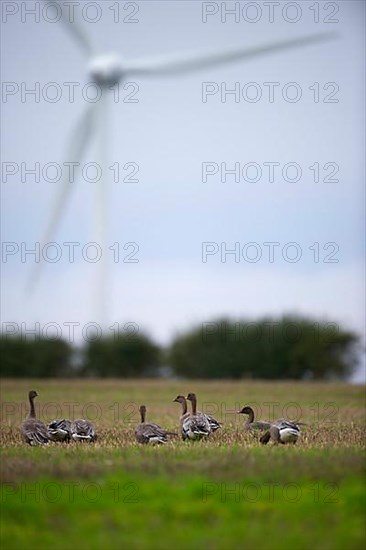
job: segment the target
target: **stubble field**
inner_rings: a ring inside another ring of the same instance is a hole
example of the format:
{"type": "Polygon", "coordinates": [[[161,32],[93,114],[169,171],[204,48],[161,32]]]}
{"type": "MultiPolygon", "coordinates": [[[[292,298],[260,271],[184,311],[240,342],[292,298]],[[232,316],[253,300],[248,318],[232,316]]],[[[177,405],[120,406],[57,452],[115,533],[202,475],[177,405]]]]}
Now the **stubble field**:
{"type": "Polygon", "coordinates": [[[365,396],[364,387],[338,384],[279,382],[221,382],[144,380],[3,380],[2,385],[1,432],[1,478],[2,486],[1,543],[8,549],[172,549],[201,549],[226,550],[239,548],[274,549],[363,549],[365,542],[365,396]],[[187,443],[176,437],[164,446],[148,447],[136,444],[133,433],[139,420],[138,405],[147,405],[147,420],[178,431],[180,407],[173,399],[194,390],[199,398],[199,408],[213,414],[224,426],[207,441],[187,443]],[[97,443],[52,444],[38,449],[25,445],[20,438],[19,425],[28,412],[27,392],[34,388],[39,394],[36,403],[37,414],[44,422],[59,417],[75,418],[86,417],[95,422],[98,434],[97,443]],[[244,418],[235,412],[248,403],[252,405],[262,420],[284,417],[307,422],[298,445],[261,446],[257,436],[243,431],[244,418]]]}

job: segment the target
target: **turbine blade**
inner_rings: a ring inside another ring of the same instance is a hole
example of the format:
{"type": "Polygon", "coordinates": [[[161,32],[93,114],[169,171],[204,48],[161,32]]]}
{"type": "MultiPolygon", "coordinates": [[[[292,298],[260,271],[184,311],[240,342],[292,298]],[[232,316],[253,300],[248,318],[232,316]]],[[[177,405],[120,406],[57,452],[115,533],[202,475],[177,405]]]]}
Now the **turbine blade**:
{"type": "Polygon", "coordinates": [[[59,2],[59,0],[56,0],[52,3],[48,0],[44,0],[47,4],[55,4],[55,2],[60,5],[59,6],[62,14],[60,19],[67,29],[74,37],[79,45],[89,57],[95,53],[95,49],[92,44],[84,28],[78,20],[76,15],[73,10],[66,9],[66,5],[59,2]]]}
{"type": "Polygon", "coordinates": [[[207,52],[190,52],[159,56],[155,56],[128,61],[125,64],[125,70],[130,73],[145,76],[151,76],[167,74],[181,73],[207,67],[236,61],[242,59],[248,59],[253,57],[317,43],[333,39],[337,36],[336,33],[319,33],[298,38],[274,42],[254,47],[243,47],[207,52]]]}
{"type": "MultiPolygon", "coordinates": [[[[44,235],[41,244],[41,248],[53,239],[62,215],[76,180],[82,158],[83,158],[88,142],[94,129],[94,120],[95,104],[90,104],[78,121],[71,135],[71,139],[70,144],[67,150],[66,158],[66,162],[73,162],[80,164],[75,166],[74,175],[74,181],[65,174],[61,182],[56,201],[44,235]]],[[[35,267],[31,275],[28,285],[27,290],[31,291],[38,282],[44,263],[42,259],[39,263],[35,264],[35,267]]]]}
{"type": "Polygon", "coordinates": [[[96,203],[96,207],[95,211],[96,215],[95,223],[96,231],[96,239],[100,246],[102,251],[102,256],[100,260],[96,275],[96,289],[95,293],[97,301],[96,313],[98,321],[104,330],[106,325],[108,310],[107,298],[108,280],[107,239],[107,206],[108,184],[108,103],[108,98],[105,94],[101,99],[98,106],[96,135],[97,141],[97,156],[102,172],[102,177],[97,184],[96,203]]]}

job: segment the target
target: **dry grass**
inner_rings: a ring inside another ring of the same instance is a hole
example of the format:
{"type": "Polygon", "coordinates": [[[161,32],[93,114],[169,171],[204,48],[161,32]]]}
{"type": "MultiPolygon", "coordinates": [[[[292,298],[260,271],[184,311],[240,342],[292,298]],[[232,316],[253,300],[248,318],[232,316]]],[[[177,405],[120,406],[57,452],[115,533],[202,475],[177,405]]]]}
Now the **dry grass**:
{"type": "Polygon", "coordinates": [[[172,430],[179,430],[180,406],[172,401],[177,394],[195,390],[199,396],[201,408],[214,414],[223,424],[223,428],[211,436],[208,441],[191,444],[184,442],[178,437],[171,440],[159,454],[164,457],[165,468],[169,468],[169,462],[184,469],[195,469],[203,457],[206,461],[214,449],[221,465],[229,452],[246,451],[247,460],[253,450],[272,456],[271,445],[263,448],[259,442],[259,435],[243,431],[244,418],[236,413],[243,404],[252,404],[260,413],[260,418],[295,417],[309,424],[302,429],[302,436],[295,450],[286,446],[286,454],[290,456],[310,450],[363,449],[366,433],[365,426],[364,387],[341,384],[312,384],[286,383],[176,381],[138,380],[105,380],[17,381],[5,380],[2,385],[2,398],[0,437],[3,452],[2,479],[6,480],[34,475],[35,467],[39,474],[50,473],[68,474],[69,470],[67,464],[71,464],[83,476],[102,471],[106,464],[117,466],[120,459],[127,468],[146,468],[149,461],[150,452],[137,444],[134,437],[134,427],[139,422],[138,407],[142,402],[148,406],[148,418],[172,430]],[[51,443],[47,449],[36,450],[25,445],[20,438],[19,425],[27,412],[27,391],[34,387],[38,392],[37,411],[41,419],[48,421],[55,417],[88,417],[96,423],[99,441],[92,445],[73,442],[69,444],[51,443]],[[52,464],[42,456],[52,456],[52,464]],[[192,466],[192,456],[197,458],[192,466]]]}
{"type": "Polygon", "coordinates": [[[364,548],[365,538],[363,490],[365,426],[364,387],[341,384],[175,381],[145,380],[5,380],[2,384],[2,397],[0,431],[2,459],[1,468],[3,511],[2,541],[5,547],[20,550],[28,548],[63,550],[78,548],[89,550],[124,548],[140,550],[166,550],[172,546],[178,550],[225,550],[241,547],[271,550],[288,549],[343,550],[364,548]],[[176,437],[163,447],[139,446],[134,439],[134,426],[139,422],[138,405],[147,404],[149,419],[171,429],[178,429],[180,408],[173,398],[190,391],[197,392],[200,407],[223,422],[223,427],[206,441],[187,443],[176,437]],[[57,417],[86,417],[95,422],[99,438],[96,443],[51,444],[46,447],[32,448],[20,440],[19,425],[28,412],[27,393],[31,388],[38,391],[37,414],[45,422],[57,417]],[[260,445],[257,435],[243,431],[244,418],[236,412],[245,404],[253,405],[261,419],[285,417],[306,422],[301,439],[296,446],[260,445]],[[89,484],[97,485],[102,495],[95,503],[87,501],[83,492],[89,484]],[[260,495],[254,503],[243,496],[242,488],[254,483],[260,495]],[[296,486],[301,498],[295,503],[285,497],[287,485],[296,486]],[[61,502],[49,503],[47,487],[56,488],[62,496],[61,502]],[[215,488],[215,494],[207,500],[203,499],[203,489],[208,483],[215,488]],[[131,486],[137,489],[138,501],[131,503],[125,500],[131,486]],[[239,501],[225,494],[234,487],[240,487],[239,501]],[[78,484],[74,497],[70,500],[67,488],[71,482],[78,484]],[[269,495],[269,486],[275,488],[274,501],[269,495]],[[63,532],[63,538],[55,537],[55,529],[63,532]],[[262,539],[265,520],[267,537],[262,539]],[[116,502],[116,486],[121,498],[116,502]]]}
{"type": "Polygon", "coordinates": [[[325,447],[362,445],[364,441],[365,413],[365,393],[363,387],[341,384],[274,382],[206,382],[200,381],[122,380],[22,380],[18,381],[6,380],[2,382],[1,421],[1,443],[4,447],[21,445],[18,428],[28,411],[27,393],[29,389],[36,389],[39,394],[36,403],[37,414],[45,423],[55,418],[88,418],[95,423],[99,436],[99,447],[114,447],[135,445],[132,431],[139,420],[138,406],[143,403],[147,405],[149,419],[171,429],[178,429],[179,424],[180,406],[172,401],[177,394],[194,390],[198,394],[200,409],[212,413],[225,426],[210,439],[210,444],[216,445],[241,444],[255,444],[257,438],[243,432],[244,417],[236,413],[245,404],[251,404],[261,419],[270,420],[281,417],[302,421],[308,424],[303,431],[302,445],[325,447]]]}

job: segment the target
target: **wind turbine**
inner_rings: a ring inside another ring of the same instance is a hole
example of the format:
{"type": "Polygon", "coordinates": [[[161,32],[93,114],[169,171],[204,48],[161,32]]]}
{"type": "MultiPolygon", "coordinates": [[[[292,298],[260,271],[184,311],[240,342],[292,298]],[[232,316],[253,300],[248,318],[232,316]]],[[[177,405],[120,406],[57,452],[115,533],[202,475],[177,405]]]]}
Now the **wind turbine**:
{"type": "MultiPolygon", "coordinates": [[[[100,86],[102,92],[100,102],[89,104],[75,125],[67,152],[67,160],[80,164],[89,142],[93,136],[97,138],[99,161],[103,174],[98,186],[96,210],[97,214],[97,232],[103,255],[100,262],[99,281],[97,287],[99,319],[104,319],[106,280],[106,261],[105,257],[106,231],[106,213],[105,170],[107,166],[107,148],[108,130],[107,111],[108,89],[130,76],[151,77],[183,73],[252,58],[321,42],[334,38],[334,33],[319,33],[291,39],[274,42],[252,47],[241,47],[205,52],[187,52],[132,59],[126,59],[114,53],[99,55],[84,30],[77,21],[71,22],[62,13],[62,20],[88,59],[88,72],[91,80],[100,86]]],[[[41,242],[42,247],[53,239],[74,184],[64,178],[61,183],[58,195],[43,238],[41,242]]],[[[40,261],[31,274],[29,288],[34,288],[38,282],[44,262],[40,261]]]]}

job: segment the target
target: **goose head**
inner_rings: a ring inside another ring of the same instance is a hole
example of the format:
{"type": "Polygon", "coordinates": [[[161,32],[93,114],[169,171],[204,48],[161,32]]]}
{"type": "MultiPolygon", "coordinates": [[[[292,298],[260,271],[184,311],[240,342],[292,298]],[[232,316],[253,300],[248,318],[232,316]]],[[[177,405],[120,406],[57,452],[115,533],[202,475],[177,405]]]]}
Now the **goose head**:
{"type": "Polygon", "coordinates": [[[192,392],[188,393],[187,397],[185,398],[190,401],[191,401],[191,402],[196,400],[196,394],[194,393],[190,393],[192,392]]]}
{"type": "Polygon", "coordinates": [[[244,414],[248,415],[248,418],[246,422],[247,426],[254,423],[254,410],[249,406],[244,406],[239,412],[238,410],[238,414],[244,414]]]}
{"type": "Polygon", "coordinates": [[[238,410],[238,414],[245,414],[250,415],[254,412],[252,408],[248,406],[244,406],[239,412],[238,410]]]}
{"type": "Polygon", "coordinates": [[[183,395],[178,395],[173,401],[173,402],[177,402],[183,404],[181,403],[185,403],[186,399],[183,395]]]}

